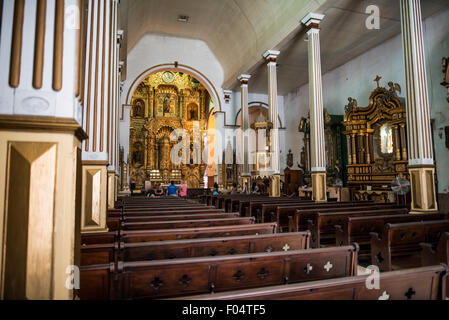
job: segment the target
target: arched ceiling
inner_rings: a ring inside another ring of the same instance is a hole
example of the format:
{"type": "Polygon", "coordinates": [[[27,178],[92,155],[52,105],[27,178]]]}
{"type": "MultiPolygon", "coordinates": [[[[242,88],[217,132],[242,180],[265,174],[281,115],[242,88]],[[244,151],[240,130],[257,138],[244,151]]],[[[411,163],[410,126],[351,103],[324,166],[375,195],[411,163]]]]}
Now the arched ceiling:
{"type": "Polygon", "coordinates": [[[204,40],[222,65],[225,75],[224,88],[228,87],[234,82],[238,75],[245,72],[261,59],[263,52],[276,46],[280,41],[297,27],[301,18],[311,11],[318,9],[327,0],[162,0],[128,0],[125,5],[127,12],[127,25],[122,27],[126,28],[127,48],[129,53],[143,35],[150,33],[204,40]],[[186,23],[176,21],[179,15],[188,15],[190,20],[186,23]]]}
{"type": "MultiPolygon", "coordinates": [[[[126,12],[121,11],[121,28],[125,29],[128,53],[134,47],[141,37],[147,33],[151,33],[202,40],[206,42],[221,64],[225,73],[224,89],[237,88],[237,76],[242,73],[251,73],[250,92],[267,93],[267,79],[266,68],[262,55],[267,49],[279,49],[278,87],[279,93],[283,95],[308,82],[307,55],[307,45],[304,28],[299,21],[309,12],[324,13],[326,16],[321,25],[321,48],[323,73],[330,71],[363,53],[397,35],[401,32],[399,0],[162,0],[121,0],[121,6],[126,12]],[[364,26],[367,18],[366,7],[373,4],[380,8],[381,22],[381,30],[369,30],[364,26]],[[190,20],[186,23],[176,21],[179,15],[188,15],[190,20]]],[[[421,0],[423,19],[449,7],[449,0],[421,0]]]]}

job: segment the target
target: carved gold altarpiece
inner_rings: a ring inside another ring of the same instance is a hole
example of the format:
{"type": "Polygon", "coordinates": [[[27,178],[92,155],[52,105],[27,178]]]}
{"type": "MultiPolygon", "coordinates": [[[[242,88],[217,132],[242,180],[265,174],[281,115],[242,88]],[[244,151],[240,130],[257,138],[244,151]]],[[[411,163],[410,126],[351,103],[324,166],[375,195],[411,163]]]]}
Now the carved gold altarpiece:
{"type": "Polygon", "coordinates": [[[387,83],[389,88],[379,87],[381,77],[376,76],[377,88],[371,93],[368,107],[358,107],[356,99],[348,98],[349,103],[346,107],[346,111],[344,119],[345,133],[348,144],[348,185],[360,190],[369,185],[373,190],[389,190],[392,180],[397,177],[409,178],[407,167],[408,161],[406,133],[406,116],[405,101],[396,94],[402,90],[399,85],[391,82],[387,83]]]}
{"type": "Polygon", "coordinates": [[[194,78],[184,73],[166,71],[153,74],[145,78],[138,86],[132,97],[132,107],[130,124],[129,167],[129,178],[135,181],[137,189],[143,188],[146,181],[167,184],[171,181],[179,182],[184,179],[190,188],[199,188],[203,183],[203,178],[205,167],[201,160],[203,149],[203,129],[206,121],[211,100],[207,90],[194,78]],[[172,163],[170,156],[172,148],[179,142],[170,140],[171,133],[178,129],[185,129],[190,134],[189,159],[179,164],[172,163]],[[201,145],[200,150],[195,145],[201,145]]]}

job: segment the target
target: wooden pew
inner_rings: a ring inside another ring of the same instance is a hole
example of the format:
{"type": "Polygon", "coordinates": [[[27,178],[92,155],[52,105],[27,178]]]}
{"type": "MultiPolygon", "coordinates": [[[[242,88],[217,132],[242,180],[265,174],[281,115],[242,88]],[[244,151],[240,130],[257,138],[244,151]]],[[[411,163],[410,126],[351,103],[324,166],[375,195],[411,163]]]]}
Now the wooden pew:
{"type": "Polygon", "coordinates": [[[80,261],[81,266],[95,265],[102,264],[108,264],[112,262],[117,262],[117,260],[119,249],[119,242],[104,244],[97,244],[83,245],[81,248],[81,263],[80,261]]]}
{"type": "Polygon", "coordinates": [[[323,241],[321,240],[327,240],[327,243],[335,243],[336,225],[341,225],[346,218],[350,217],[365,216],[388,215],[406,215],[409,211],[404,208],[402,209],[394,209],[376,210],[358,211],[360,210],[337,212],[316,212],[312,213],[310,219],[308,219],[308,229],[311,233],[311,247],[315,248],[319,248],[323,241]]]}
{"type": "Polygon", "coordinates": [[[146,211],[126,212],[123,213],[123,217],[128,217],[149,216],[172,215],[179,215],[200,214],[218,214],[225,213],[223,210],[219,209],[197,210],[180,210],[182,209],[175,211],[154,211],[150,212],[146,211]]]}
{"type": "Polygon", "coordinates": [[[441,235],[440,240],[434,250],[432,243],[421,243],[422,249],[421,258],[421,262],[422,266],[427,266],[436,264],[440,263],[449,264],[449,232],[446,232],[441,235]]]}
{"type": "Polygon", "coordinates": [[[267,210],[268,205],[272,205],[269,208],[275,209],[276,207],[281,205],[296,204],[301,205],[307,203],[312,203],[314,202],[302,200],[298,198],[268,198],[270,199],[256,200],[250,200],[248,205],[246,209],[246,215],[256,217],[258,222],[262,222],[262,208],[264,204],[267,210]]]}
{"type": "Polygon", "coordinates": [[[254,224],[254,218],[249,217],[239,218],[212,219],[196,220],[180,220],[168,221],[146,222],[123,222],[120,227],[124,230],[144,230],[165,229],[188,228],[208,227],[215,226],[235,225],[242,224],[254,224]]]}
{"type": "Polygon", "coordinates": [[[179,298],[176,300],[441,300],[447,297],[446,284],[449,271],[447,265],[435,265],[433,266],[380,273],[379,289],[368,289],[366,285],[368,275],[307,282],[302,283],[226,292],[220,293],[188,296],[179,298]]]}
{"type": "MultiPolygon", "coordinates": [[[[393,269],[392,258],[406,258],[402,263],[407,265],[407,267],[419,266],[421,263],[419,255],[422,249],[419,243],[425,243],[436,244],[443,233],[449,231],[449,220],[439,220],[435,221],[415,222],[394,224],[388,223],[384,226],[381,234],[371,232],[371,255],[372,263],[379,266],[381,271],[389,271],[393,269]],[[415,258],[418,254],[418,260],[414,262],[411,258],[415,258]]],[[[400,264],[401,261],[396,261],[400,264]]]]}
{"type": "MultiPolygon", "coordinates": [[[[288,227],[290,232],[295,231],[294,220],[295,214],[297,210],[308,209],[310,210],[315,209],[334,209],[354,207],[373,207],[379,205],[372,202],[365,201],[367,202],[345,202],[323,203],[307,202],[296,204],[283,204],[277,206],[269,212],[268,216],[270,219],[266,222],[271,221],[276,221],[279,225],[280,231],[283,228],[288,227]]],[[[264,221],[266,221],[267,214],[263,214],[264,221]]],[[[388,204],[381,204],[384,205],[392,206],[394,205],[388,204]]],[[[264,211],[268,210],[263,207],[262,210],[264,211]]]]}
{"type": "Polygon", "coordinates": [[[161,221],[184,220],[190,220],[213,219],[235,218],[239,217],[239,213],[227,213],[209,214],[205,214],[200,213],[196,214],[189,214],[167,215],[143,216],[130,216],[132,217],[127,216],[123,217],[122,222],[146,222],[161,221]]]}
{"type": "Polygon", "coordinates": [[[222,226],[214,227],[192,228],[158,230],[123,231],[120,232],[120,240],[126,243],[175,240],[196,239],[206,238],[236,236],[251,235],[274,234],[277,227],[276,223],[267,223],[265,224],[250,224],[244,225],[222,226]]]}
{"type": "Polygon", "coordinates": [[[446,214],[436,213],[430,213],[426,214],[388,215],[353,217],[347,217],[340,225],[336,225],[336,245],[347,245],[356,241],[361,246],[370,244],[371,237],[370,232],[381,233],[386,223],[396,223],[415,222],[437,220],[442,220],[447,218],[446,214]]]}
{"type": "Polygon", "coordinates": [[[374,204],[370,206],[347,206],[331,208],[327,207],[325,208],[313,207],[305,209],[297,209],[294,216],[294,222],[290,222],[288,226],[293,226],[293,231],[305,231],[308,227],[308,221],[315,218],[317,212],[324,213],[334,212],[335,213],[349,211],[376,211],[392,209],[401,209],[394,204],[374,204]]]}
{"type": "Polygon", "coordinates": [[[107,226],[109,231],[113,232],[115,231],[119,231],[121,226],[121,224],[120,217],[107,217],[106,222],[107,226]]]}
{"type": "Polygon", "coordinates": [[[266,252],[309,249],[310,232],[301,232],[299,233],[277,234],[255,235],[231,237],[211,238],[188,240],[180,240],[139,243],[121,243],[119,257],[120,261],[136,261],[153,260],[187,258],[197,257],[255,253],[266,252]]]}
{"type": "Polygon", "coordinates": [[[81,237],[81,244],[83,245],[98,244],[108,244],[113,243],[118,240],[119,232],[117,231],[109,231],[111,232],[97,233],[90,233],[82,234],[81,237]]]}
{"type": "Polygon", "coordinates": [[[353,246],[311,250],[301,250],[282,252],[244,254],[242,255],[147,261],[118,263],[118,280],[122,299],[148,299],[161,298],[230,290],[283,284],[334,278],[355,276],[357,268],[357,247],[353,246]]]}
{"type": "Polygon", "coordinates": [[[83,266],[80,267],[80,284],[79,295],[81,300],[108,300],[113,298],[115,289],[114,280],[114,274],[116,271],[114,263],[108,264],[102,264],[83,266]]]}
{"type": "Polygon", "coordinates": [[[168,206],[159,205],[155,207],[146,206],[142,206],[130,208],[124,208],[123,211],[124,213],[141,212],[145,211],[146,212],[170,211],[189,210],[193,210],[200,211],[204,210],[208,211],[211,210],[220,211],[216,209],[216,208],[208,206],[193,205],[189,204],[189,205],[184,206],[166,205],[168,206]]]}

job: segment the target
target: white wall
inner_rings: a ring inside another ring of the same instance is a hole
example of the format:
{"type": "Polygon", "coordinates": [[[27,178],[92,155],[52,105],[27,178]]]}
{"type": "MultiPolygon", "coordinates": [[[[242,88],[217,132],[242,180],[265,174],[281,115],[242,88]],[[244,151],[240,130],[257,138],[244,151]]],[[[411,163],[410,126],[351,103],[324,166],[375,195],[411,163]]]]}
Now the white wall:
{"type": "MultiPolygon", "coordinates": [[[[369,94],[375,89],[376,83],[372,80],[378,75],[382,76],[380,86],[387,86],[387,82],[392,81],[401,85],[402,89],[400,96],[405,97],[405,72],[403,58],[402,39],[400,34],[332,71],[323,75],[323,90],[324,106],[330,114],[344,114],[344,106],[348,103],[347,98],[352,97],[357,100],[359,106],[367,106],[369,102],[369,94]]],[[[431,110],[431,116],[435,121],[434,128],[435,156],[437,164],[437,172],[439,183],[439,193],[444,192],[449,186],[449,175],[446,170],[449,166],[449,151],[445,146],[444,135],[441,139],[438,135],[439,128],[449,125],[449,104],[446,100],[447,89],[440,85],[443,79],[441,63],[442,57],[449,57],[449,10],[448,10],[428,18],[424,21],[424,33],[429,94],[431,110]]],[[[285,96],[285,106],[288,135],[286,139],[287,146],[294,146],[295,162],[298,156],[298,152],[302,146],[302,134],[296,133],[301,116],[307,115],[308,109],[308,84],[285,96]]]]}

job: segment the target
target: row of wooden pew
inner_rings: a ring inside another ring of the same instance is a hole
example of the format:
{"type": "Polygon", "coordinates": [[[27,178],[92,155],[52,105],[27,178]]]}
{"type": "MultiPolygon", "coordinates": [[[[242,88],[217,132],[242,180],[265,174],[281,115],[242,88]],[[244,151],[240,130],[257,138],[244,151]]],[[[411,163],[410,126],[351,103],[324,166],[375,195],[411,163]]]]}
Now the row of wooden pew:
{"type": "Polygon", "coordinates": [[[405,210],[394,205],[355,202],[318,204],[299,199],[236,195],[227,197],[200,196],[199,202],[169,198],[163,199],[123,198],[118,209],[110,212],[108,221],[111,231],[99,234],[84,234],[82,238],[80,299],[159,299],[163,298],[190,299],[363,299],[381,298],[402,299],[443,299],[446,295],[449,237],[446,233],[447,216],[441,214],[411,215],[405,210]],[[419,268],[401,270],[381,273],[381,288],[373,290],[365,289],[364,281],[369,276],[357,276],[359,254],[367,256],[384,271],[393,270],[392,257],[414,254],[420,255],[419,268]],[[391,242],[376,243],[385,239],[384,229],[409,224],[411,233],[395,231],[391,242]]]}

